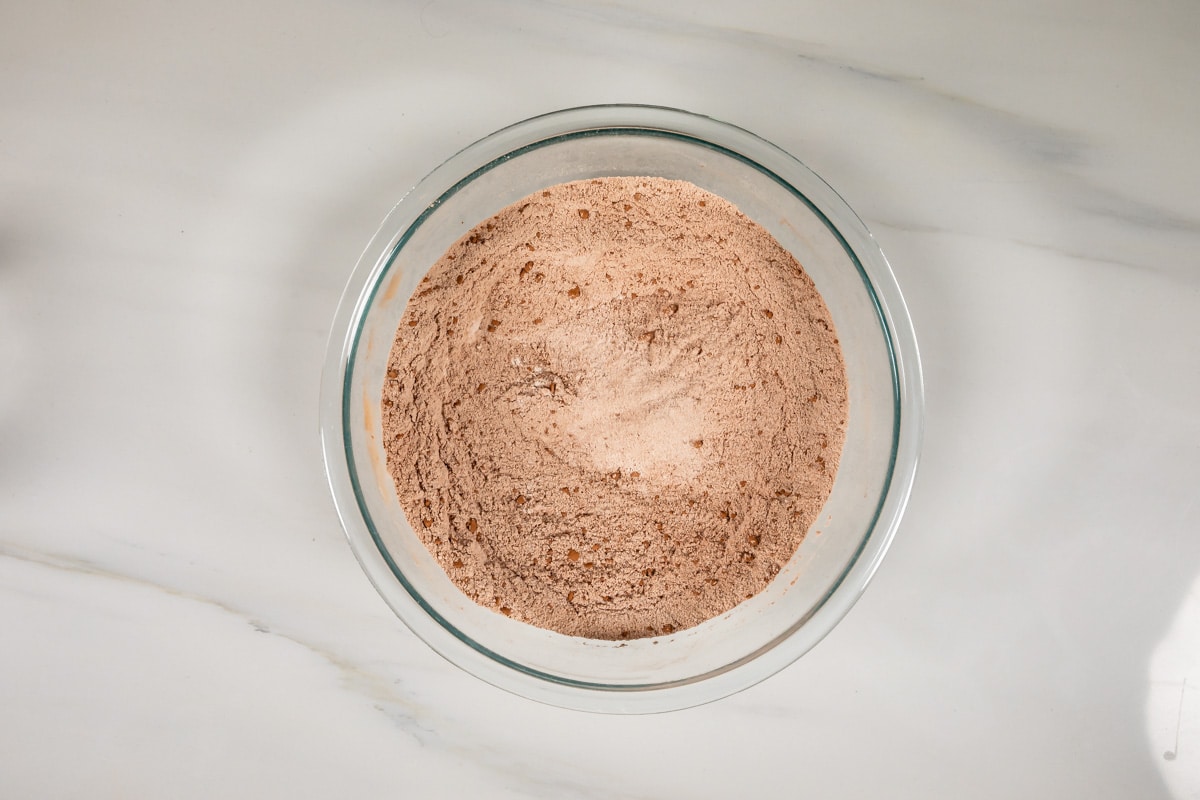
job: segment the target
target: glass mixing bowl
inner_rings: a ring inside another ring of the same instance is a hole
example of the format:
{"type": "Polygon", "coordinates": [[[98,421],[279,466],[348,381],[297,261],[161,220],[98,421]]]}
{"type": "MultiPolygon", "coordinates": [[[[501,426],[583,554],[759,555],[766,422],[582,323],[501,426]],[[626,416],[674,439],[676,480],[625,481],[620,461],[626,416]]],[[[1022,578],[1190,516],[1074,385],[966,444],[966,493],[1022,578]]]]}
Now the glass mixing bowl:
{"type": "Polygon", "coordinates": [[[697,705],[739,691],[783,668],[818,643],[855,603],[880,563],[899,523],[914,478],[921,438],[923,402],[917,346],[907,309],[888,263],[863,223],[830,187],[792,156],[745,130],[702,116],[654,106],[594,106],[554,112],[504,128],[468,147],[432,171],[388,215],[350,277],[333,324],[321,393],[321,431],[328,479],[350,545],[376,589],[411,630],[452,663],[501,688],[554,705],[601,712],[651,712],[697,705]],[[801,262],[824,298],[837,328],[849,381],[849,418],[845,445],[832,494],[796,554],[764,591],[717,618],[671,635],[621,642],[569,637],[512,620],[474,603],[452,583],[407,523],[386,465],[378,407],[391,343],[407,301],[421,277],[462,234],[511,203],[553,184],[602,176],[653,176],[686,180],[729,200],[768,231],[801,262]]]}

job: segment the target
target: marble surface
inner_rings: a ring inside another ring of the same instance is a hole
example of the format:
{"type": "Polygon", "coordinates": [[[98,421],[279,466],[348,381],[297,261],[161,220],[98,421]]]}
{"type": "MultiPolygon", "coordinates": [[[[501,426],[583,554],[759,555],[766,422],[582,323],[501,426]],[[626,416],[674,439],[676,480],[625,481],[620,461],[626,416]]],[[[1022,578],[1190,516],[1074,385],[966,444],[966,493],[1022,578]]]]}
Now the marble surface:
{"type": "Polygon", "coordinates": [[[0,30],[0,675],[0,795],[7,797],[149,797],[694,798],[757,797],[1190,798],[1200,796],[1200,315],[1199,5],[1181,0],[968,4],[948,2],[878,3],[347,2],[63,3],[10,3],[0,30]],[[666,715],[610,718],[544,707],[494,689],[447,664],[402,627],[366,581],[343,538],[323,477],[316,422],[318,381],[330,319],[351,266],[390,205],[437,162],[500,126],[543,111],[596,102],[650,102],[702,112],[749,128],[801,157],[858,209],[890,258],[910,305],[925,361],[928,418],[924,458],[907,518],[874,584],[848,617],[817,649],[767,682],[716,704],[666,715]]]}

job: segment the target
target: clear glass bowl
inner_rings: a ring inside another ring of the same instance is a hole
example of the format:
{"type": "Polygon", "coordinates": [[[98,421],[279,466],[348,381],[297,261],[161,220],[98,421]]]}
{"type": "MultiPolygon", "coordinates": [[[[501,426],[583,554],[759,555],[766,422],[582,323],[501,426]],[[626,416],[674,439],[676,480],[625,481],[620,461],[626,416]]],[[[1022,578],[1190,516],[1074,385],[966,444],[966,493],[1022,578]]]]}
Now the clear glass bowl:
{"type": "Polygon", "coordinates": [[[877,568],[897,528],[912,485],[921,438],[923,402],[917,347],[908,313],[889,265],[861,220],[829,186],[792,156],[749,132],[713,119],[671,109],[641,106],[595,106],[560,111],[514,124],[468,147],[432,171],[388,215],[351,276],[333,323],[321,394],[321,430],[329,484],[350,543],[368,577],[401,619],[423,640],[456,665],[501,688],[558,706],[602,712],[653,712],[693,706],[739,691],[778,671],[817,644],[850,609],[877,568]],[[386,466],[378,407],[391,343],[404,308],[419,279],[462,234],[506,206],[546,186],[598,176],[655,176],[686,180],[733,202],[792,252],[814,280],[835,321],[848,373],[850,404],[847,438],[832,494],[797,553],[765,590],[724,615],[672,635],[624,642],[572,638],[515,621],[475,604],[455,587],[407,523],[386,466]]]}

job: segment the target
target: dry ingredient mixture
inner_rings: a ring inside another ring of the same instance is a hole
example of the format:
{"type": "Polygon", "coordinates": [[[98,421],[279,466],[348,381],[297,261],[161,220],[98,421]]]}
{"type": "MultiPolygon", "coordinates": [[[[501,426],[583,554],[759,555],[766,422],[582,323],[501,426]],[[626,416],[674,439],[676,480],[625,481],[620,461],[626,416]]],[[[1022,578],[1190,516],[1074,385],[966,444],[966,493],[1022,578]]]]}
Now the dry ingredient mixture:
{"type": "Polygon", "coordinates": [[[831,490],[844,439],[848,402],[844,364],[829,312],[807,274],[770,234],[721,198],[680,180],[623,177],[567,183],[529,196],[471,230],[434,265],[408,303],[391,350],[382,402],[388,463],[405,515],[454,583],[476,602],[523,622],[571,635],[602,639],[638,638],[675,632],[720,615],[764,588],[794,553],[831,490]]]}

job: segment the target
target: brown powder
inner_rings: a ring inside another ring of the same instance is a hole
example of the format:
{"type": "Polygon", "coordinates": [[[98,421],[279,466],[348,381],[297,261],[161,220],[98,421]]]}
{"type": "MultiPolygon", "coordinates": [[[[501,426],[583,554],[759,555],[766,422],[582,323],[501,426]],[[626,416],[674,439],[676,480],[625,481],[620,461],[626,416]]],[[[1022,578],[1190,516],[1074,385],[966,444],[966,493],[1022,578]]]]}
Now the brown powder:
{"type": "Polygon", "coordinates": [[[636,638],[679,631],[723,613],[763,589],[793,555],[830,492],[844,440],[848,403],[845,369],[829,312],[803,268],[765,231],[728,202],[689,183],[655,178],[609,178],[559,185],[521,200],[470,231],[434,265],[409,302],[391,350],[382,404],[388,463],[402,505],[413,527],[456,585],[475,601],[518,620],[567,634],[602,639],[636,638]]]}

